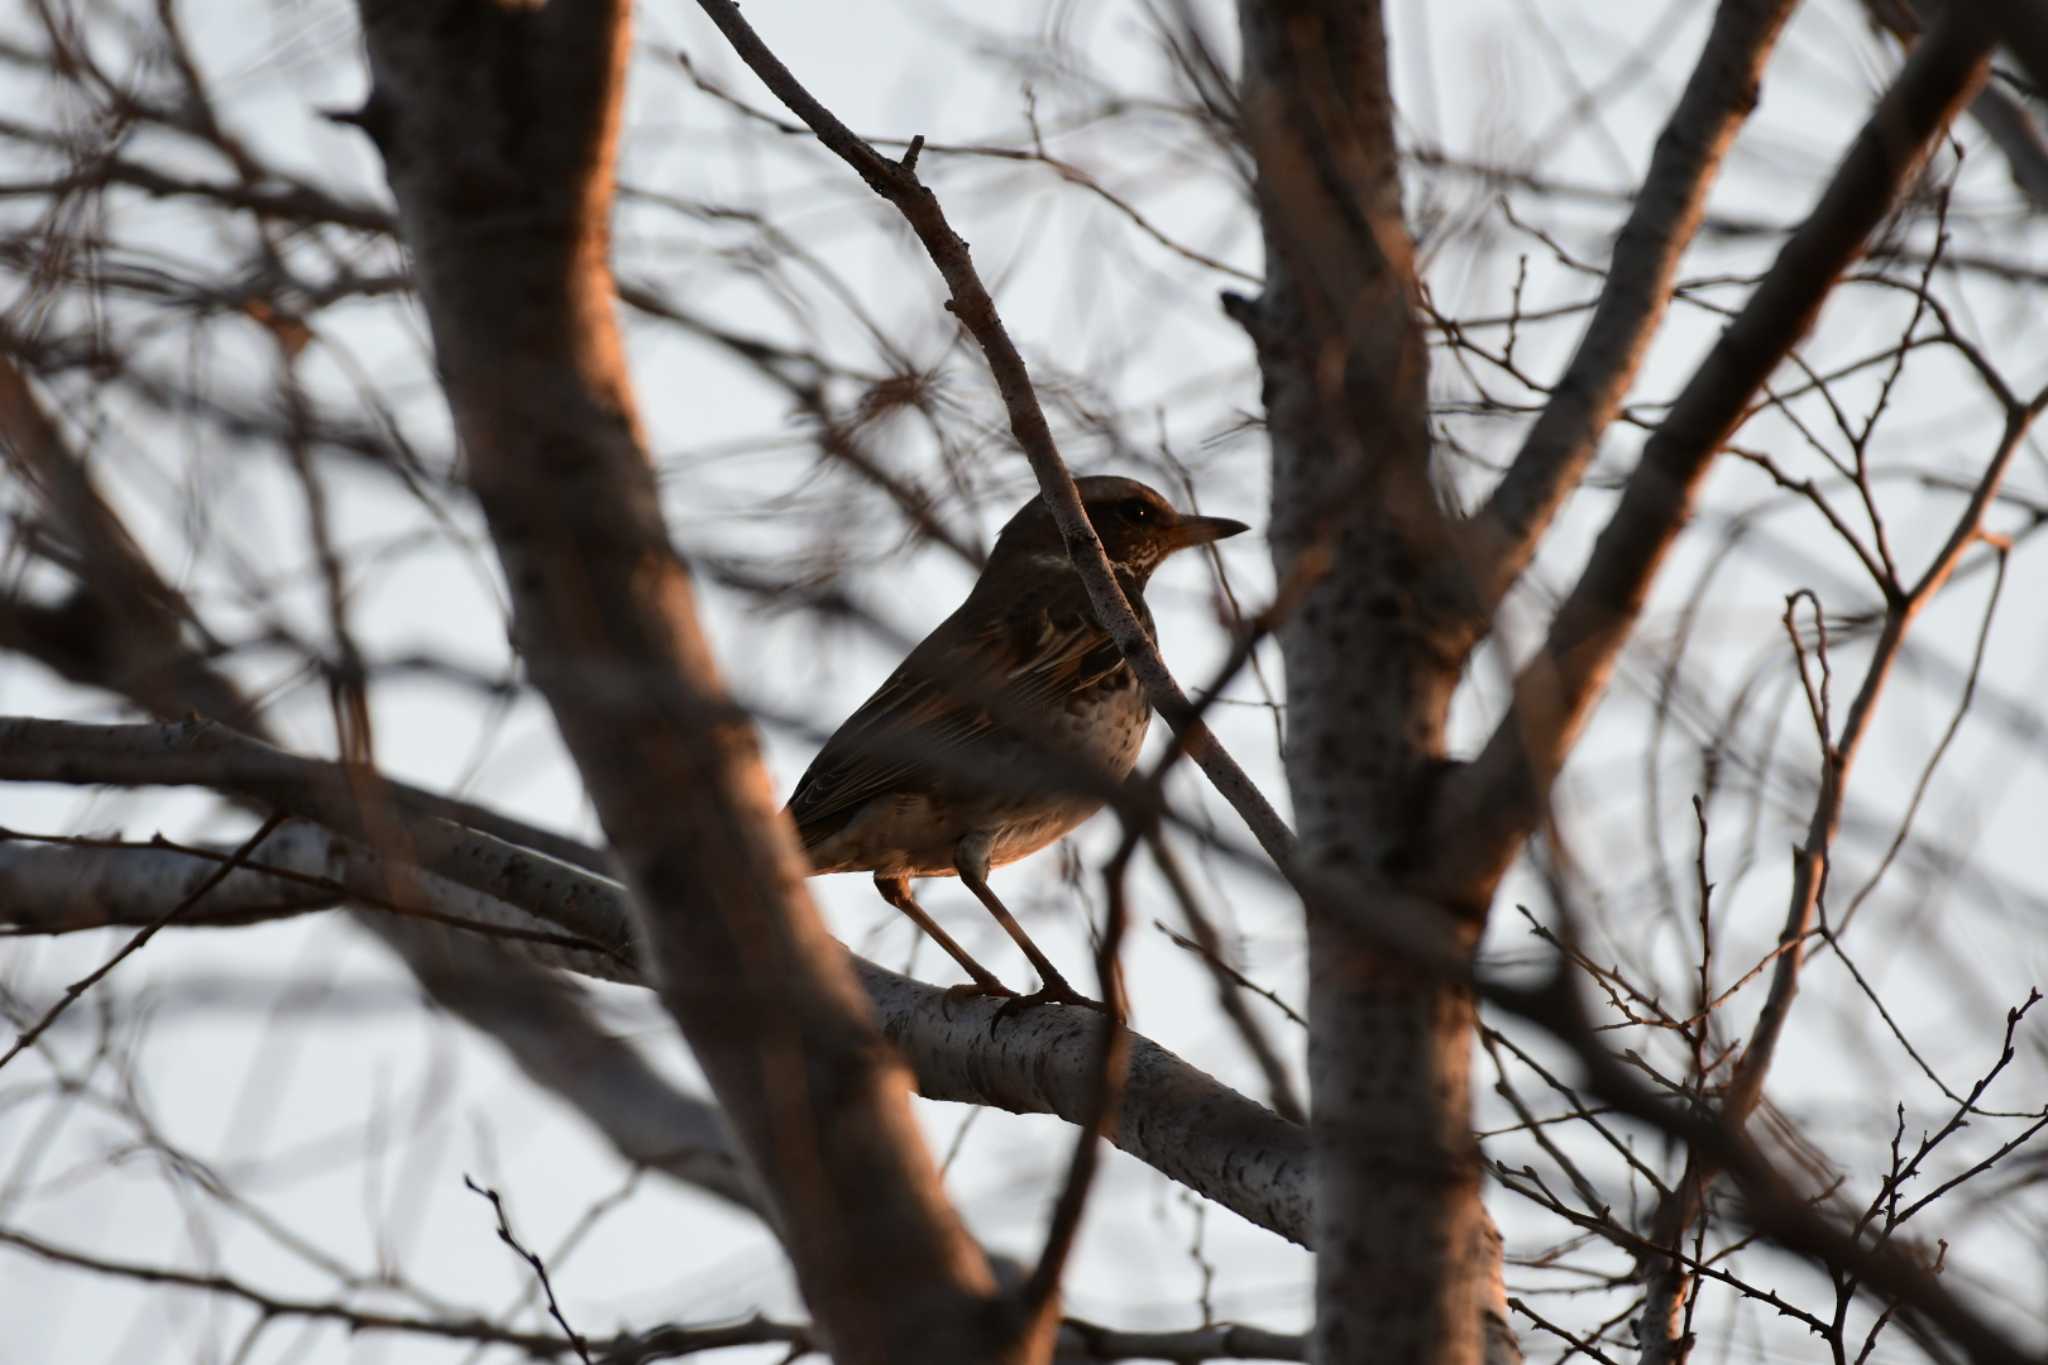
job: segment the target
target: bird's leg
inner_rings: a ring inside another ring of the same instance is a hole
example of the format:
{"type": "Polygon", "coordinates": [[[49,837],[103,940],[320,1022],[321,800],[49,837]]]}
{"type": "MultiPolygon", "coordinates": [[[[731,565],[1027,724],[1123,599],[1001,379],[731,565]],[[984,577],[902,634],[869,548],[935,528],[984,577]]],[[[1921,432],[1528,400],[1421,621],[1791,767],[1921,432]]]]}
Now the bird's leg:
{"type": "Polygon", "coordinates": [[[1073,1004],[1101,1010],[1103,1005],[1082,995],[1066,981],[1064,977],[1032,940],[987,884],[992,839],[988,834],[977,832],[964,837],[955,849],[955,867],[960,878],[984,905],[1025,954],[1042,979],[1040,991],[1005,1003],[1004,1013],[1034,1004],[1053,1002],[1073,1004]]]}
{"type": "Polygon", "coordinates": [[[921,931],[936,943],[973,978],[973,985],[953,988],[957,992],[1003,996],[1015,996],[995,976],[980,964],[928,915],[912,896],[908,876],[878,873],[874,877],[875,886],[884,900],[911,919],[921,931]]]}

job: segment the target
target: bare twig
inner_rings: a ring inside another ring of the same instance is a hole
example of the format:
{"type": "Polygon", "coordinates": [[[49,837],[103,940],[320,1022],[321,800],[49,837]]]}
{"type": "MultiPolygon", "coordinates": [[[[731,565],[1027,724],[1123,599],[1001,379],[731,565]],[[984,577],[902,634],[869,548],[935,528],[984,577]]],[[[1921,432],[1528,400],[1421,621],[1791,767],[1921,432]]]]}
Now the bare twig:
{"type": "Polygon", "coordinates": [[[161,930],[203,900],[207,894],[247,863],[254,850],[272,833],[285,817],[283,813],[273,813],[259,826],[214,873],[157,919],[134,935],[117,951],[88,975],[68,985],[63,993],[36,1022],[19,1033],[16,1040],[0,1058],[0,1068],[34,1043],[65,1011],[123,961],[141,949],[161,930]]]}
{"type": "Polygon", "coordinates": [[[501,1197],[495,1189],[479,1185],[467,1175],[463,1175],[464,1186],[487,1200],[493,1209],[496,1221],[496,1234],[501,1241],[530,1266],[546,1299],[549,1315],[560,1328],[583,1365],[591,1365],[591,1356],[583,1338],[571,1327],[561,1309],[545,1265],[540,1257],[522,1244],[512,1230],[501,1197]]]}
{"type": "MultiPolygon", "coordinates": [[[[420,1317],[354,1309],[335,1301],[285,1297],[257,1289],[227,1275],[196,1273],[90,1255],[0,1227],[0,1242],[52,1263],[155,1286],[196,1290],[242,1303],[266,1318],[295,1318],[336,1323],[355,1333],[383,1332],[514,1347],[544,1358],[557,1358],[573,1350],[570,1340],[553,1334],[511,1331],[479,1317],[420,1317]]],[[[603,1357],[639,1361],[753,1344],[809,1345],[813,1339],[807,1329],[758,1317],[741,1323],[699,1328],[675,1326],[591,1343],[603,1357]]]]}
{"type": "Polygon", "coordinates": [[[1474,523],[1485,539],[1488,553],[1478,570],[1482,600],[1495,603],[1524,568],[1556,509],[1590,459],[1630,386],[1667,307],[1679,261],[1696,233],[1726,150],[1754,106],[1762,73],[1793,4],[1790,0],[1724,0],[1689,80],[1660,135],[1642,186],[1614,248],[1600,297],[1570,363],[1513,462],[1474,523]]]}
{"type": "Polygon", "coordinates": [[[1121,949],[1130,919],[1127,884],[1129,865],[1142,841],[1155,826],[1141,819],[1128,823],[1123,839],[1102,873],[1109,907],[1096,954],[1099,991],[1110,1016],[1102,1032],[1088,1104],[1038,1262],[1018,1295],[1022,1312],[1028,1320],[1048,1311],[1057,1298],[1061,1276],[1073,1249],[1088,1195],[1100,1163],[1101,1140],[1114,1126],[1125,1094],[1131,1045],[1120,962],[1121,949]]]}
{"type": "Polygon", "coordinates": [[[1748,401],[1815,318],[1833,286],[1901,190],[1936,136],[1983,79],[1991,37],[1967,8],[1950,7],[1918,46],[1844,158],[1824,195],[1695,374],[1649,442],[1583,573],[1554,617],[1544,647],[1517,675],[1513,706],[1471,765],[1451,778],[1432,815],[1432,840],[1448,886],[1493,885],[1541,815],[1551,782],[1604,689],[1620,647],[1637,620],[1649,586],[1684,521],[1705,471],[1744,414],[1748,401]]]}

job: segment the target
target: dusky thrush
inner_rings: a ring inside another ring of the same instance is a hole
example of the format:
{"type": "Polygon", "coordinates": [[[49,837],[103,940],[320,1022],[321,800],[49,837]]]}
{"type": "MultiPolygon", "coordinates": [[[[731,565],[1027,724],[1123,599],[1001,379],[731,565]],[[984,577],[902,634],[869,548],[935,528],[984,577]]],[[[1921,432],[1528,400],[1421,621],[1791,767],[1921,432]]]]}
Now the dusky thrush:
{"type": "MultiPolygon", "coordinates": [[[[1146,694],[1097,617],[1047,504],[1035,497],[1007,522],[967,600],[919,644],[866,702],[832,735],[804,774],[787,805],[816,873],[870,871],[882,897],[912,920],[971,975],[970,992],[1013,995],[927,915],[911,894],[911,878],[958,875],[1025,954],[1042,979],[1041,991],[1013,1003],[1092,1003],[1072,988],[987,884],[989,870],[1035,853],[1099,810],[1104,784],[1125,780],[1134,767],[1152,712],[1146,694]]],[[[1159,493],[1137,480],[1094,475],[1076,481],[1085,508],[1131,604],[1150,634],[1154,624],[1141,594],[1154,570],[1173,553],[1246,531],[1239,521],[1180,513],[1159,493]]]]}

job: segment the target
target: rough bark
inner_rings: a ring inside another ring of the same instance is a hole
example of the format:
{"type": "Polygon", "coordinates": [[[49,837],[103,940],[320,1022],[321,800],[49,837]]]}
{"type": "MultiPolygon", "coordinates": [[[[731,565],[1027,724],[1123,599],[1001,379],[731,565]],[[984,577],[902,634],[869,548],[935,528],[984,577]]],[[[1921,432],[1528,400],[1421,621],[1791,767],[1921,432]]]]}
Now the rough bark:
{"type": "Polygon", "coordinates": [[[360,121],[383,151],[457,430],[510,587],[519,646],[577,764],[629,887],[648,963],[774,1207],[803,1292],[840,1361],[1024,1360],[1049,1350],[1052,1322],[1007,1322],[988,1264],[950,1207],[910,1115],[908,1073],[882,1038],[847,960],[825,932],[804,889],[805,864],[766,781],[751,730],[734,719],[695,609],[689,573],[669,544],[623,361],[608,263],[612,169],[628,40],[627,7],[366,3],[362,6],[374,88],[360,121]]]}
{"type": "MultiPolygon", "coordinates": [[[[1274,492],[1270,534],[1280,579],[1320,566],[1278,633],[1289,682],[1288,773],[1303,864],[1399,899],[1418,803],[1443,757],[1443,719],[1476,621],[1464,565],[1430,479],[1425,350],[1416,314],[1411,245],[1402,217],[1380,6],[1295,1],[1242,5],[1244,130],[1255,161],[1268,264],[1263,297],[1234,307],[1258,347],[1272,450],[1274,492]]],[[[1344,916],[1313,908],[1308,916],[1310,1057],[1317,1269],[1315,1360],[1479,1361],[1489,1274],[1475,1145],[1470,1132],[1469,1062],[1473,1009],[1469,991],[1385,955],[1344,916]]],[[[1469,952],[1477,916],[1424,904],[1469,952]]]]}

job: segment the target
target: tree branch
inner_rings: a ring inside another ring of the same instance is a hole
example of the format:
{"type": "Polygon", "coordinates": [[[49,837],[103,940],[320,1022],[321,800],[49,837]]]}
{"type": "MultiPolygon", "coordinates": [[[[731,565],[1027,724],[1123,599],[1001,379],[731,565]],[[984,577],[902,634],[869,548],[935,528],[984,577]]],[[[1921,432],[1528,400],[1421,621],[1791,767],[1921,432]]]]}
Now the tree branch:
{"type": "Polygon", "coordinates": [[[1532,557],[1556,511],[1580,478],[1639,370],[1669,304],[1679,261],[1699,229],[1707,200],[1729,146],[1756,104],[1763,70],[1796,0],[1723,0],[1687,85],[1658,138],[1644,181],[1614,247],[1604,285],[1575,352],[1510,467],[1471,526],[1480,541],[1475,569],[1481,601],[1496,605],[1532,557]]]}
{"type": "MultiPolygon", "coordinates": [[[[1140,1035],[1131,1034],[1129,1074],[1120,1118],[1108,1136],[1121,1149],[1204,1197],[1304,1247],[1313,1244],[1315,1203],[1307,1133],[1140,1035]]],[[[1032,1011],[993,1030],[998,1001],[952,1001],[945,991],[863,960],[851,959],[890,1041],[914,1070],[920,1093],[931,1098],[1086,1121],[1095,1097],[1106,1019],[1087,1011],[1032,1011]]],[[[1593,1074],[1600,1094],[1658,1130],[1698,1144],[1716,1161],[1727,1161],[1731,1141],[1744,1141],[1736,1165],[1727,1166],[1751,1192],[1753,1201],[1790,1188],[1746,1141],[1647,1094],[1608,1053],[1561,979],[1533,989],[1486,987],[1503,1006],[1550,1030],[1593,1074]]],[[[1851,1234],[1789,1195],[1796,1208],[1755,1209],[1751,1220],[1785,1245],[1843,1266],[1882,1263],[1870,1283],[1961,1327],[1957,1337],[1985,1344],[2003,1339],[1931,1280],[1914,1283],[1894,1252],[1866,1252],[1851,1234]]],[[[57,778],[62,769],[61,749],[82,729],[139,739],[169,733],[173,727],[77,727],[60,721],[0,721],[0,776],[89,783],[104,779],[79,765],[57,778]]],[[[570,898],[574,907],[533,894],[543,884],[557,892],[567,884],[508,866],[500,883],[516,894],[527,923],[551,923],[604,937],[606,920],[622,925],[631,911],[617,883],[564,869],[585,882],[570,898]]],[[[97,858],[149,858],[167,881],[153,892],[143,876],[109,878],[107,884],[133,889],[141,898],[108,906],[110,918],[141,923],[159,913],[184,879],[213,870],[219,858],[156,850],[74,848],[63,851],[97,858]]],[[[123,780],[144,786],[205,780],[207,767],[175,753],[133,761],[123,780]]],[[[1498,1235],[1483,1223],[1475,1233],[1470,1255],[1483,1260],[1498,1235]]],[[[498,845],[497,858],[547,861],[498,845]]],[[[494,860],[483,856],[460,862],[472,874],[494,860]]],[[[1496,1343],[1491,1359],[1509,1359],[1510,1340],[1496,1343]]],[[[0,858],[0,889],[7,888],[7,860],[0,858]]],[[[0,896],[0,908],[12,914],[17,902],[0,896]]],[[[1984,1359],[2013,1359],[1988,1347],[1984,1359]]]]}
{"type": "MultiPolygon", "coordinates": [[[[263,1291],[227,1275],[193,1272],[91,1255],[13,1230],[0,1229],[0,1243],[51,1263],[154,1286],[195,1290],[239,1301],[265,1318],[296,1318],[337,1323],[353,1333],[382,1332],[514,1347],[540,1360],[571,1354],[572,1342],[554,1333],[514,1331],[480,1317],[428,1318],[354,1309],[339,1301],[292,1298],[263,1291]]],[[[1304,1341],[1298,1336],[1225,1322],[1179,1331],[1140,1332],[1120,1330],[1075,1318],[1060,1323],[1058,1348],[1061,1361],[1169,1360],[1186,1365],[1212,1360],[1306,1360],[1304,1341]]],[[[744,1321],[701,1327],[671,1324],[589,1341],[587,1346],[608,1365],[631,1365],[748,1345],[783,1345],[795,1351],[816,1350],[815,1334],[805,1325],[773,1321],[756,1315],[744,1321]]]]}
{"type": "Polygon", "coordinates": [[[770,790],[750,728],[729,719],[723,682],[696,614],[691,577],[669,543],[624,361],[609,263],[613,169],[630,37],[627,4],[495,8],[363,0],[373,91],[361,121],[383,152],[447,397],[510,591],[521,652],[553,713],[625,876],[647,962],[773,1206],[802,1291],[840,1361],[1020,1361],[1044,1354],[1057,1318],[1022,1323],[1005,1311],[986,1260],[948,1203],[910,1112],[908,1079],[882,1039],[847,961],[822,926],[803,884],[808,868],[770,790]]]}
{"type": "MultiPolygon", "coordinates": [[[[951,1001],[944,990],[850,957],[890,1042],[902,1052],[926,1098],[988,1105],[1021,1113],[1049,1113],[1078,1124],[1090,1113],[1106,1023],[1090,1011],[1032,1010],[992,1030],[999,1001],[951,1001]]],[[[1310,1207],[1304,1131],[1135,1033],[1121,1118],[1108,1135],[1118,1146],[1169,1177],[1290,1240],[1307,1243],[1310,1207]]],[[[216,784],[233,775],[221,754],[264,746],[193,724],[102,726],[0,718],[0,779],[141,785],[216,784]],[[181,750],[184,735],[205,733],[205,748],[181,750]]],[[[443,878],[499,905],[443,899],[447,909],[485,925],[554,925],[592,943],[616,942],[630,925],[629,899],[618,884],[458,830],[448,840],[470,842],[412,878],[443,878]]],[[[11,882],[7,847],[0,845],[0,888],[36,889],[18,878],[31,873],[97,885],[120,894],[103,908],[114,922],[146,922],[178,887],[218,866],[214,859],[159,849],[69,849],[85,869],[31,868],[11,882]],[[138,869],[100,872],[101,863],[140,863],[138,869]]],[[[380,860],[355,870],[356,853],[337,867],[331,847],[305,826],[290,826],[265,844],[261,870],[274,867],[328,877],[338,884],[405,885],[407,873],[380,860]]],[[[605,956],[599,963],[609,979],[646,982],[636,962],[605,956]]],[[[41,917],[31,899],[0,899],[5,914],[41,917]]],[[[272,763],[334,767],[268,750],[272,763]]],[[[412,842],[415,850],[435,850],[442,838],[428,831],[412,842]]],[[[595,953],[562,965],[587,972],[595,953]]]]}
{"type": "Polygon", "coordinates": [[[900,161],[884,158],[815,99],[766,46],[730,0],[698,0],[702,9],[766,86],[879,195],[896,207],[920,240],[951,293],[947,306],[981,347],[1006,408],[1013,435],[1030,464],[1096,612],[1157,709],[1225,800],[1240,814],[1263,849],[1282,869],[1292,865],[1294,840],[1284,821],[1208,728],[1133,612],[1093,529],[1040,406],[1025,363],[972,263],[968,245],[952,228],[932,191],[918,179],[915,166],[924,144],[918,137],[900,161]]]}
{"type": "Polygon", "coordinates": [[[1245,0],[1236,7],[1243,51],[1239,91],[1244,143],[1253,161],[1266,264],[1262,295],[1225,303],[1256,345],[1273,470],[1272,555],[1281,582],[1303,581],[1298,608],[1277,624],[1290,701],[1284,759],[1300,838],[1307,939],[1310,1116],[1317,1248],[1314,1357],[1478,1362],[1488,1345],[1490,1299],[1500,1322],[1498,1245],[1487,1241],[1478,1152],[1471,1131],[1471,953],[1482,907],[1409,894],[1410,843],[1445,760],[1445,721],[1466,652],[1481,628],[1459,529],[1446,514],[1433,469],[1428,410],[1428,353],[1402,196],[1384,4],[1306,0],[1245,0]],[[1382,919],[1414,938],[1437,940],[1429,971],[1388,947],[1382,919]],[[1329,882],[1351,884],[1349,896],[1322,893],[1329,882]]]}
{"type": "Polygon", "coordinates": [[[1642,609],[1657,569],[1683,525],[1707,467],[1744,417],[1749,399],[1812,324],[1835,282],[1897,199],[1934,141],[1984,78],[1991,38],[1967,6],[1951,6],[1911,54],[1899,77],[1872,114],[1813,211],[1786,244],[1742,311],[1725,330],[1650,440],[1582,575],[1557,611],[1542,649],[1517,674],[1513,704],[1475,761],[1451,777],[1430,818],[1436,880],[1450,893],[1494,886],[1541,815],[1551,783],[1604,689],[1615,658],[1642,609]]]}
{"type": "Polygon", "coordinates": [[[2024,65],[2037,91],[2048,90],[2048,7],[2035,0],[1991,0],[1984,7],[1990,20],[1997,28],[2002,39],[2024,65]]]}
{"type": "MultiPolygon", "coordinates": [[[[758,1202],[726,1145],[722,1118],[707,1104],[674,1088],[629,1044],[599,1026],[586,1008],[549,973],[523,962],[374,912],[355,919],[399,956],[436,1002],[492,1039],[526,1075],[578,1110],[624,1156],[744,1205],[758,1202]],[[718,1135],[715,1150],[692,1145],[706,1132],[718,1135]]],[[[157,713],[241,717],[259,734],[260,722],[237,688],[182,637],[190,612],[149,562],[99,492],[79,454],[66,443],[18,372],[0,359],[0,443],[25,474],[55,532],[76,551],[68,565],[80,584],[70,603],[56,614],[57,629],[9,637],[7,612],[0,611],[0,643],[21,650],[77,682],[109,689],[157,713]]],[[[582,866],[609,867],[604,854],[488,811],[385,781],[378,796],[398,808],[390,815],[432,845],[446,816],[520,840],[582,866]]],[[[336,878],[371,903],[388,903],[396,887],[434,904],[438,888],[407,865],[343,843],[336,878]]],[[[481,835],[448,844],[450,862],[466,856],[482,871],[547,883],[564,869],[553,861],[481,835]]],[[[353,789],[339,769],[323,764],[324,775],[312,781],[321,800],[303,809],[323,811],[340,829],[364,830],[353,789]]],[[[621,919],[608,925],[611,946],[629,941],[621,919]]],[[[528,932],[549,925],[504,908],[528,932]]],[[[470,903],[457,913],[487,915],[487,901],[470,903]]],[[[580,960],[586,968],[618,959],[611,953],[580,960]]],[[[198,724],[191,728],[229,736],[226,729],[198,724]]],[[[277,753],[251,738],[253,750],[277,753]]]]}
{"type": "MultiPolygon", "coordinates": [[[[1767,995],[1715,1111],[1729,1132],[1742,1132],[1758,1104],[1799,985],[1846,799],[1848,780],[1880,699],[1915,620],[1956,569],[1964,553],[1981,536],[1983,518],[2046,396],[2026,407],[2009,407],[2002,437],[1966,505],[1939,550],[1910,591],[1894,581],[1880,582],[1888,603],[1882,627],[1838,735],[1830,733],[1824,708],[1814,714],[1821,748],[1820,781],[1803,843],[1793,850],[1791,888],[1767,995]]],[[[1701,1153],[1692,1153],[1683,1179],[1663,1196],[1652,1218],[1652,1242],[1675,1248],[1700,1213],[1707,1190],[1720,1171],[1701,1153]]],[[[1675,1303],[1684,1274],[1675,1258],[1666,1258],[1651,1271],[1652,1306],[1675,1303]]],[[[1789,598],[1784,619],[1795,648],[1800,647],[1793,614],[1801,598],[1810,601],[1818,621],[1821,603],[1808,591],[1789,598]]],[[[1659,1311],[1643,1317],[1668,1343],[1671,1312],[1659,1311]]],[[[1818,667],[1828,669],[1823,626],[1818,667]]]]}

